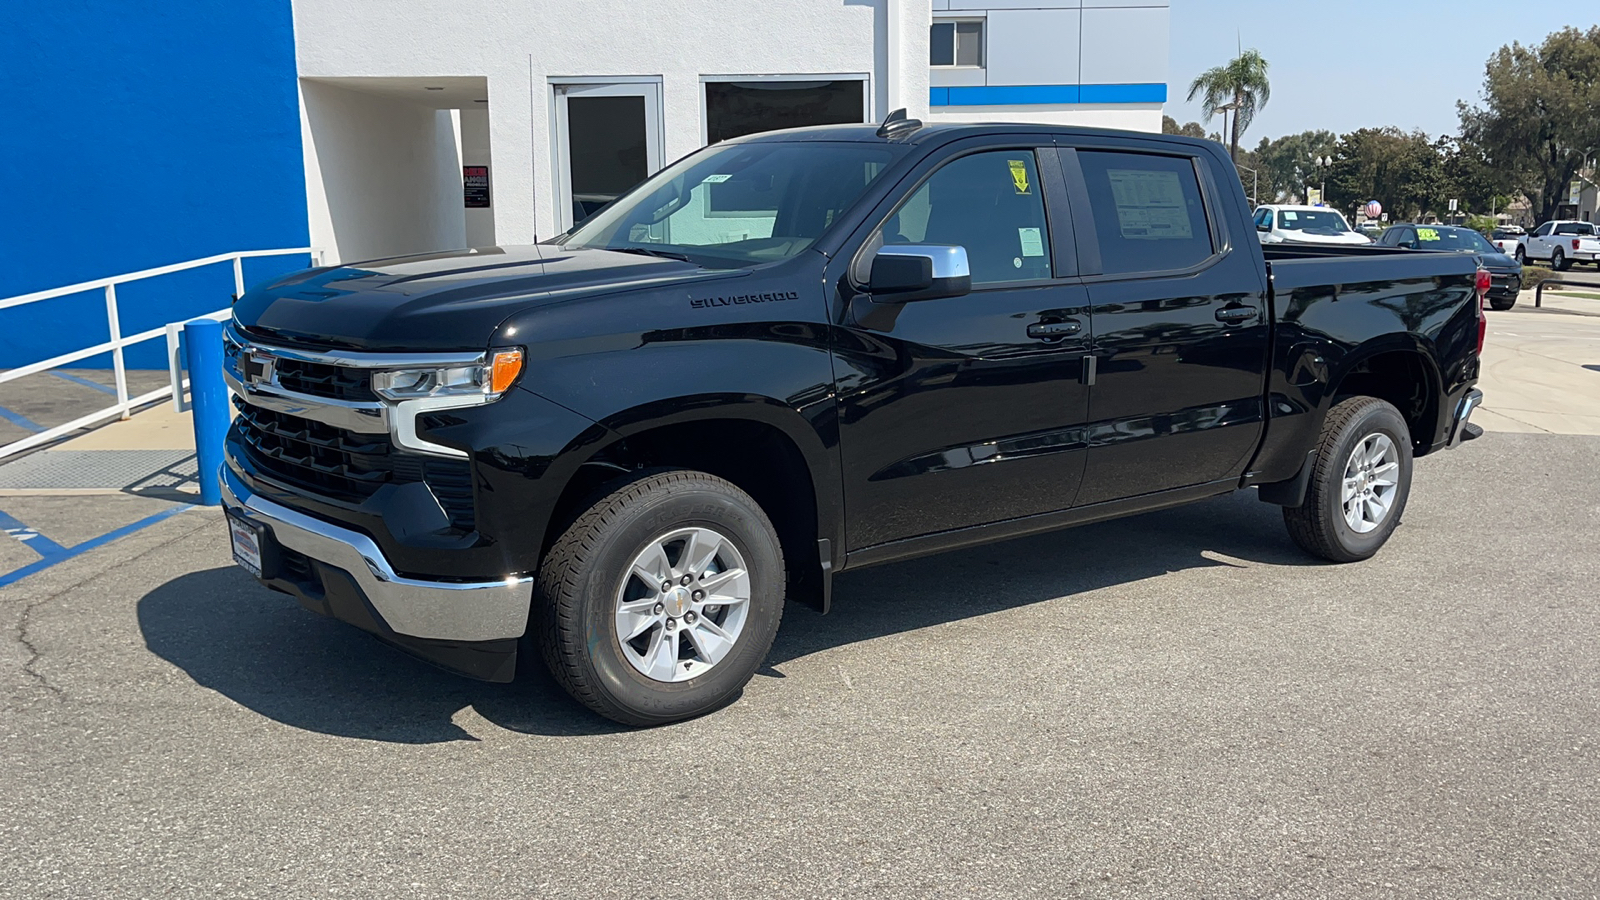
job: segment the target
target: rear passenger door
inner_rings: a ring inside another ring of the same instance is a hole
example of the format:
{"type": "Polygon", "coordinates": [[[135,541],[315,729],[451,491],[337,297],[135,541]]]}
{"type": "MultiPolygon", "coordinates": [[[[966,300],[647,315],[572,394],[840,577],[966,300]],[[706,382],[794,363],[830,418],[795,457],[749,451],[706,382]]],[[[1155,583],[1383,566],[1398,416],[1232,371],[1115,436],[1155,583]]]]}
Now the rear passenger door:
{"type": "Polygon", "coordinates": [[[1109,138],[1104,145],[1081,144],[1061,152],[1078,242],[1080,271],[1088,287],[1094,336],[1086,470],[1077,501],[1080,506],[1239,477],[1255,452],[1264,427],[1263,397],[1269,333],[1265,272],[1258,253],[1227,225],[1249,221],[1236,189],[1224,195],[1219,184],[1234,173],[1213,170],[1204,150],[1109,138]]]}

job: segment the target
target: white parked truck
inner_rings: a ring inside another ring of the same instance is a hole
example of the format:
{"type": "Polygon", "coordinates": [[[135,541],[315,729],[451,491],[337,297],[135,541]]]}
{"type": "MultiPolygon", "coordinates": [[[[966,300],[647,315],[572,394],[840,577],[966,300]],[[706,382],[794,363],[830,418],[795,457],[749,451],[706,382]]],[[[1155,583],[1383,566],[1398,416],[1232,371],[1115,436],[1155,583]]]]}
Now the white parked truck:
{"type": "Polygon", "coordinates": [[[1257,208],[1253,219],[1262,244],[1288,244],[1363,245],[1372,243],[1369,237],[1352,229],[1341,213],[1328,207],[1285,205],[1266,205],[1257,208]]]}
{"type": "Polygon", "coordinates": [[[1559,220],[1544,223],[1532,233],[1521,237],[1514,254],[1519,263],[1546,262],[1556,271],[1565,271],[1575,262],[1600,264],[1600,239],[1594,223],[1571,220],[1559,220]]]}

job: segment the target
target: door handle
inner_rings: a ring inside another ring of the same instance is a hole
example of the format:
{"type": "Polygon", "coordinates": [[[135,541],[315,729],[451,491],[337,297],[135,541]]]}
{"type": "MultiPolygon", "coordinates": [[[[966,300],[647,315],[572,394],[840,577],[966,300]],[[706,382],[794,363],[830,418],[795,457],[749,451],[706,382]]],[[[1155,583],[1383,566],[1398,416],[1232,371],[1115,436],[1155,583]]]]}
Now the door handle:
{"type": "Polygon", "coordinates": [[[1257,317],[1260,311],[1254,306],[1229,306],[1217,310],[1214,315],[1217,320],[1226,324],[1241,324],[1257,317]]]}
{"type": "Polygon", "coordinates": [[[1038,322],[1028,325],[1026,331],[1029,337],[1044,340],[1058,340],[1062,338],[1077,334],[1083,329],[1081,323],[1075,320],[1038,322]]]}

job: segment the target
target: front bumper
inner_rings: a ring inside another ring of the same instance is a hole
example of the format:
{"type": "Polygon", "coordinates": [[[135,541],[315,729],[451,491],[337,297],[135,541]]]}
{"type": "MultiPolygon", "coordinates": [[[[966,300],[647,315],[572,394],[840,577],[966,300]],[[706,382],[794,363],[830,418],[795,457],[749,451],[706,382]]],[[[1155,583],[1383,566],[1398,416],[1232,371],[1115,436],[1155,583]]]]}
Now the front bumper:
{"type": "Polygon", "coordinates": [[[1522,284],[1521,273],[1495,272],[1491,271],[1491,286],[1487,296],[1497,299],[1515,298],[1519,295],[1522,284]]]}
{"type": "Polygon", "coordinates": [[[399,575],[370,536],[328,523],[256,495],[224,464],[219,473],[223,505],[228,513],[263,529],[263,584],[296,596],[306,607],[361,627],[407,651],[449,669],[486,680],[509,680],[515,665],[515,645],[526,630],[532,593],[532,577],[513,577],[487,582],[428,581],[399,575]]]}

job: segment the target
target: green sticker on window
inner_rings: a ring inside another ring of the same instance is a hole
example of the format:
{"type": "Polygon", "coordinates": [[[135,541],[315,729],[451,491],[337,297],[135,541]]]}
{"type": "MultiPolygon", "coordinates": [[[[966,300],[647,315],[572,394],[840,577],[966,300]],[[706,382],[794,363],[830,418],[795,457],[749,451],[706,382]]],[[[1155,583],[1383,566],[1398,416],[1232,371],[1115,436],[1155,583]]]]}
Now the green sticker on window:
{"type": "Polygon", "coordinates": [[[1440,240],[1439,234],[1437,230],[1432,228],[1418,228],[1417,232],[1419,241],[1430,242],[1436,242],[1440,240]]]}

